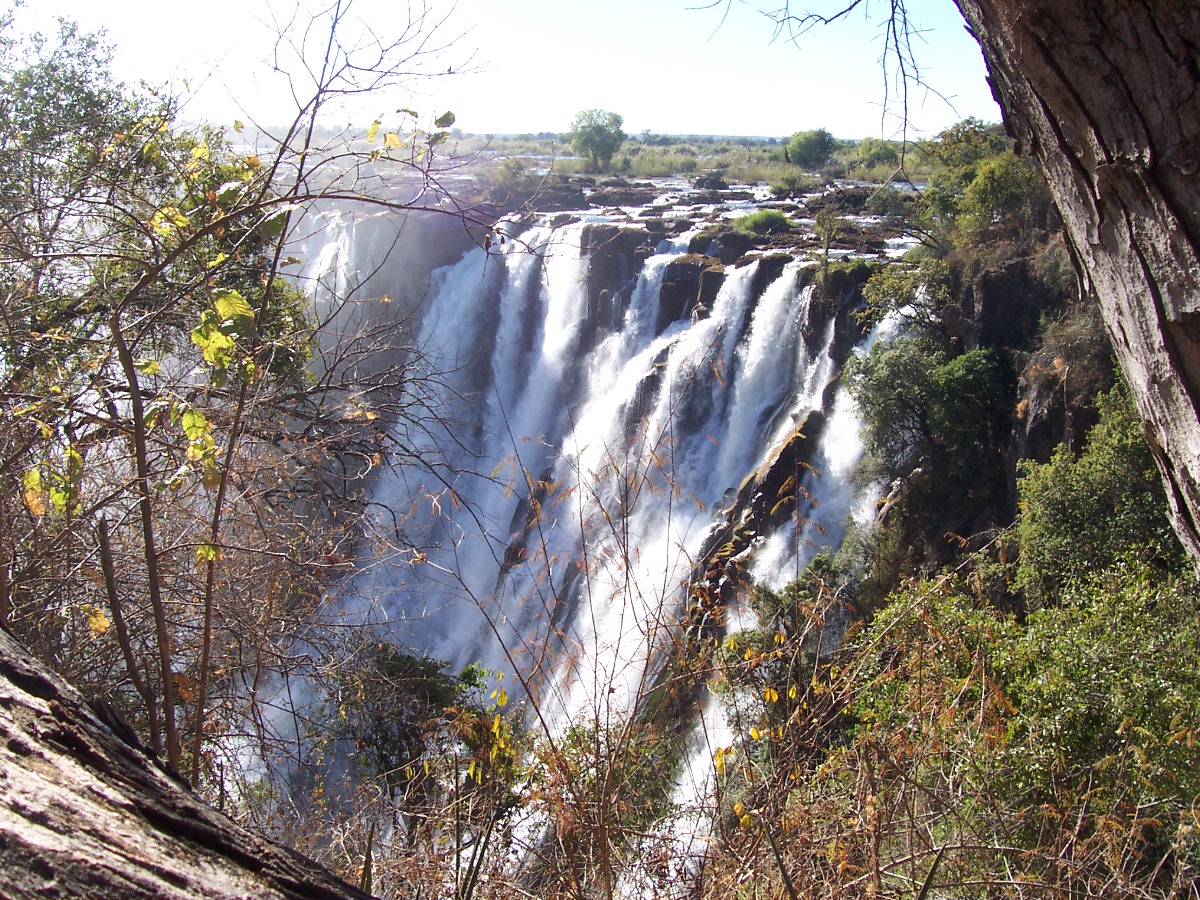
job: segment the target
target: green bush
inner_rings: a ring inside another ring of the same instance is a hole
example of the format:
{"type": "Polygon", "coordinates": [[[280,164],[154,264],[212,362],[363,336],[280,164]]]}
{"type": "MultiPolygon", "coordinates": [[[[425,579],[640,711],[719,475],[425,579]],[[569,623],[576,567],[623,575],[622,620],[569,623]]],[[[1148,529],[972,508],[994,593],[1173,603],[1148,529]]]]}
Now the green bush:
{"type": "Polygon", "coordinates": [[[1011,233],[1026,230],[1044,217],[1044,209],[1049,207],[1050,195],[1042,177],[1028,160],[1017,157],[1009,150],[978,164],[975,176],[964,188],[959,206],[958,215],[960,227],[966,235],[973,236],[990,227],[999,226],[1011,233]]]}
{"type": "Polygon", "coordinates": [[[1200,795],[1200,669],[1179,663],[1200,654],[1200,606],[1194,579],[1156,580],[1138,566],[1110,569],[1073,589],[1060,606],[1035,612],[1024,624],[980,602],[969,583],[918,582],[897,595],[855,643],[854,682],[848,686],[859,722],[852,758],[872,760],[890,775],[873,805],[899,838],[910,813],[903,798],[910,792],[921,797],[920,818],[929,832],[972,836],[956,842],[942,867],[939,885],[971,884],[974,895],[992,895],[985,886],[1014,878],[1039,883],[1039,896],[1184,896],[1195,890],[1198,843],[1192,817],[1194,798],[1200,795]],[[1070,867],[1057,868],[1052,861],[1061,852],[1069,853],[1070,867]]]}
{"type": "Polygon", "coordinates": [[[990,350],[974,350],[952,359],[923,339],[901,338],[876,346],[868,356],[852,358],[844,374],[864,421],[868,454],[885,482],[905,477],[918,467],[929,467],[942,491],[965,494],[964,500],[983,501],[977,492],[1002,474],[1003,452],[1007,444],[1012,379],[996,353],[990,350]]]}
{"type": "Polygon", "coordinates": [[[787,216],[778,210],[772,209],[762,209],[738,219],[735,226],[739,231],[760,235],[775,233],[782,233],[791,230],[792,225],[787,216]]]}
{"type": "Polygon", "coordinates": [[[837,146],[837,142],[826,129],[818,129],[796,133],[791,138],[786,148],[787,158],[793,165],[799,166],[807,171],[819,170],[830,158],[837,146]]]}
{"type": "Polygon", "coordinates": [[[890,165],[895,166],[899,161],[899,152],[895,144],[875,138],[865,138],[859,144],[857,154],[857,164],[864,168],[872,168],[882,165],[890,165]]]}
{"type": "Polygon", "coordinates": [[[1018,486],[1020,513],[1018,532],[1022,550],[1017,582],[1035,605],[1054,602],[1066,586],[1105,569],[1131,553],[1161,573],[1182,571],[1184,555],[1166,516],[1167,501],[1151,452],[1144,438],[1141,422],[1123,384],[1098,397],[1101,421],[1089,434],[1086,447],[1078,458],[1061,446],[1048,463],[1023,462],[1018,486]]]}
{"type": "Polygon", "coordinates": [[[813,183],[811,179],[799,173],[791,172],[784,175],[771,183],[770,190],[777,199],[783,199],[802,194],[812,189],[813,183]]]}

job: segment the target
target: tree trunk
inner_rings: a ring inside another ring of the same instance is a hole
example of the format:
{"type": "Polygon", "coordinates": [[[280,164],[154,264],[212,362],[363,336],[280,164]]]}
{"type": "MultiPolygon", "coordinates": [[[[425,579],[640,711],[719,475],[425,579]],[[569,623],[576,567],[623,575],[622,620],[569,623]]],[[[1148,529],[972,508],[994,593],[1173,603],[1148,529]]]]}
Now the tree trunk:
{"type": "Polygon", "coordinates": [[[1095,292],[1122,368],[1147,428],[1147,436],[1167,486],[1174,526],[1194,562],[1200,561],[1200,3],[1183,0],[955,0],[984,52],[992,89],[1020,151],[1034,156],[1041,164],[1062,215],[1069,240],[1088,289],[1095,292]]]}
{"type": "Polygon", "coordinates": [[[170,777],[163,767],[134,746],[136,738],[118,718],[104,724],[75,690],[39,663],[0,628],[0,897],[224,898],[254,900],[368,898],[305,857],[248,832],[196,799],[179,776],[170,777]]]}

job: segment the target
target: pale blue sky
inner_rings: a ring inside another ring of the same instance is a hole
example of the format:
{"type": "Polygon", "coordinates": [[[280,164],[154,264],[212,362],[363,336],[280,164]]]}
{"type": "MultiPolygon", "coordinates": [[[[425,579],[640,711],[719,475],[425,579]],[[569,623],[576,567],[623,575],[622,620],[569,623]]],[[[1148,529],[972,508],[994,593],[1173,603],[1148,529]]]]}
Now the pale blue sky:
{"type": "MultiPolygon", "coordinates": [[[[346,111],[341,118],[371,118],[404,105],[430,115],[453,109],[463,130],[476,133],[564,131],[577,110],[598,107],[622,113],[628,132],[782,135],[823,126],[839,137],[894,136],[898,122],[882,119],[883,76],[877,62],[883,49],[878,18],[888,4],[872,0],[870,21],[858,13],[840,24],[810,33],[798,47],[784,41],[772,42],[773,25],[759,10],[778,6],[782,0],[733,0],[731,7],[699,8],[708,0],[459,0],[456,7],[430,0],[431,16],[445,18],[442,35],[461,38],[430,66],[440,72],[473,54],[478,72],[420,81],[415,93],[392,91],[346,111]]],[[[38,9],[21,13],[26,26],[53,13],[78,21],[87,28],[105,27],[117,48],[116,67],[121,78],[190,88],[187,116],[228,123],[239,117],[274,124],[290,119],[292,105],[279,78],[270,72],[272,10],[292,10],[284,0],[206,0],[201,5],[142,0],[37,0],[38,9]]],[[[918,89],[910,101],[910,122],[927,136],[969,115],[995,122],[1000,115],[989,93],[979,49],[966,33],[951,0],[909,0],[912,17],[926,29],[917,47],[927,81],[954,105],[918,89]]],[[[407,7],[397,0],[356,0],[353,12],[379,34],[395,33],[407,7]]],[[[792,0],[815,9],[833,9],[838,0],[792,0]]]]}

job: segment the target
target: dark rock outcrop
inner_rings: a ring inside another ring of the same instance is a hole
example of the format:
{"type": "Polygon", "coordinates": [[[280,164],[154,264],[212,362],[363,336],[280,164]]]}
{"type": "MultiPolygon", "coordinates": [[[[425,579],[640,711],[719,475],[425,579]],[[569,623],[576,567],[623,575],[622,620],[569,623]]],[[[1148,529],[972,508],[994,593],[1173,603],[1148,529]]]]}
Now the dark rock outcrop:
{"type": "Polygon", "coordinates": [[[724,280],[724,268],[712,257],[689,254],[672,261],[667,267],[660,291],[660,300],[656,332],[661,333],[670,323],[695,314],[702,316],[710,309],[724,280]]]}
{"type": "Polygon", "coordinates": [[[748,551],[754,547],[759,538],[778,528],[794,515],[805,515],[809,502],[802,486],[813,454],[826,424],[825,416],[819,411],[811,411],[797,423],[789,436],[779,443],[762,464],[745,478],[703,543],[692,571],[689,602],[691,624],[703,641],[719,636],[721,617],[719,610],[732,601],[736,588],[741,582],[741,565],[748,551]]]}

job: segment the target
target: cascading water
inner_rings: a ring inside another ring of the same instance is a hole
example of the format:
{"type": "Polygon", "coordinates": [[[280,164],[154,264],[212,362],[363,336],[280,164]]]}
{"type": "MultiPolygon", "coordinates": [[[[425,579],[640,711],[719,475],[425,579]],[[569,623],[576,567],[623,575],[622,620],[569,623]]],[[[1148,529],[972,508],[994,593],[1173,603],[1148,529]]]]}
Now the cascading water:
{"type": "MultiPolygon", "coordinates": [[[[858,345],[847,301],[814,290],[816,264],[794,252],[755,252],[724,266],[707,254],[725,252],[699,228],[675,228],[661,209],[687,200],[659,197],[651,207],[501,221],[485,245],[454,252],[448,265],[395,265],[388,248],[407,247],[383,216],[356,217],[346,209],[323,210],[301,252],[318,304],[346,294],[368,302],[355,315],[389,292],[403,310],[419,313],[420,334],[403,360],[425,413],[400,417],[390,428],[391,468],[378,470],[368,502],[380,514],[373,538],[361,544],[355,575],[341,590],[342,613],[354,625],[367,624],[413,652],[446,662],[452,672],[476,663],[496,674],[535,734],[558,741],[576,724],[597,735],[614,733],[658,702],[673,673],[671,648],[698,647],[726,629],[770,627],[734,598],[729,584],[748,579],[780,590],[820,551],[840,545],[850,518],[870,518],[871,495],[853,486],[849,475],[864,451],[856,408],[838,379],[842,362],[894,328],[886,322],[858,345]]],[[[743,726],[763,697],[709,691],[701,676],[680,694],[670,813],[646,832],[646,866],[631,864],[619,874],[621,895],[662,895],[642,880],[670,857],[670,879],[695,874],[714,828],[720,794],[713,754],[749,750],[743,726]]],[[[510,825],[536,847],[547,822],[533,813],[510,825]]],[[[720,205],[690,206],[689,219],[720,217],[720,205]]]]}
{"type": "MultiPolygon", "coordinates": [[[[344,599],[347,613],[386,628],[393,641],[459,669],[473,663],[509,675],[507,694],[524,702],[532,724],[554,738],[576,721],[601,726],[629,719],[661,670],[664,646],[686,632],[688,586],[712,536],[738,501],[747,477],[772,465],[781,445],[795,442],[812,412],[819,420],[807,448],[802,509],[756,535],[748,571],[776,589],[791,580],[819,548],[839,544],[856,497],[847,475],[863,451],[852,401],[836,381],[840,361],[850,350],[846,330],[835,327],[839,312],[813,297],[811,264],[768,254],[720,270],[710,258],[686,254],[696,231],[658,242],[629,218],[587,215],[564,222],[499,223],[490,243],[431,274],[422,315],[421,362],[443,385],[437,417],[391,434],[403,458],[439,460],[437,465],[400,464],[375,482],[371,502],[383,512],[381,535],[395,517],[403,520],[404,546],[367,551],[344,599]]],[[[704,694],[684,742],[674,800],[693,811],[673,826],[680,858],[687,857],[712,820],[702,801],[712,790],[712,751],[733,738],[719,701],[704,694]]],[[[343,246],[310,254],[328,274],[333,260],[354,257],[345,229],[330,236],[343,246]]]]}
{"type": "MultiPolygon", "coordinates": [[[[663,285],[685,258],[689,234],[649,250],[644,233],[592,219],[558,226],[502,224],[499,241],[433,273],[421,342],[430,364],[444,373],[447,406],[423,436],[402,435],[415,452],[437,452],[445,465],[437,474],[406,466],[376,484],[373,500],[383,508],[407,511],[406,530],[420,548],[386,566],[372,566],[352,585],[354,598],[389,623],[396,640],[458,668],[473,663],[519,676],[514,695],[527,694],[553,732],[585,711],[626,715],[645,689],[658,647],[683,618],[683,591],[715,512],[809,410],[821,410],[834,369],[832,320],[812,328],[812,289],[801,262],[755,261],[728,269],[708,308],[693,298],[673,320],[663,312],[663,285]],[[626,276],[598,290],[593,263],[623,259],[626,276]]],[[[835,476],[815,479],[819,515],[828,534],[838,535],[850,501],[842,477],[859,448],[843,432],[836,403],[824,445],[839,458],[823,460],[835,476]]],[[[795,559],[797,534],[784,528],[767,548],[779,566],[795,559]]]]}

